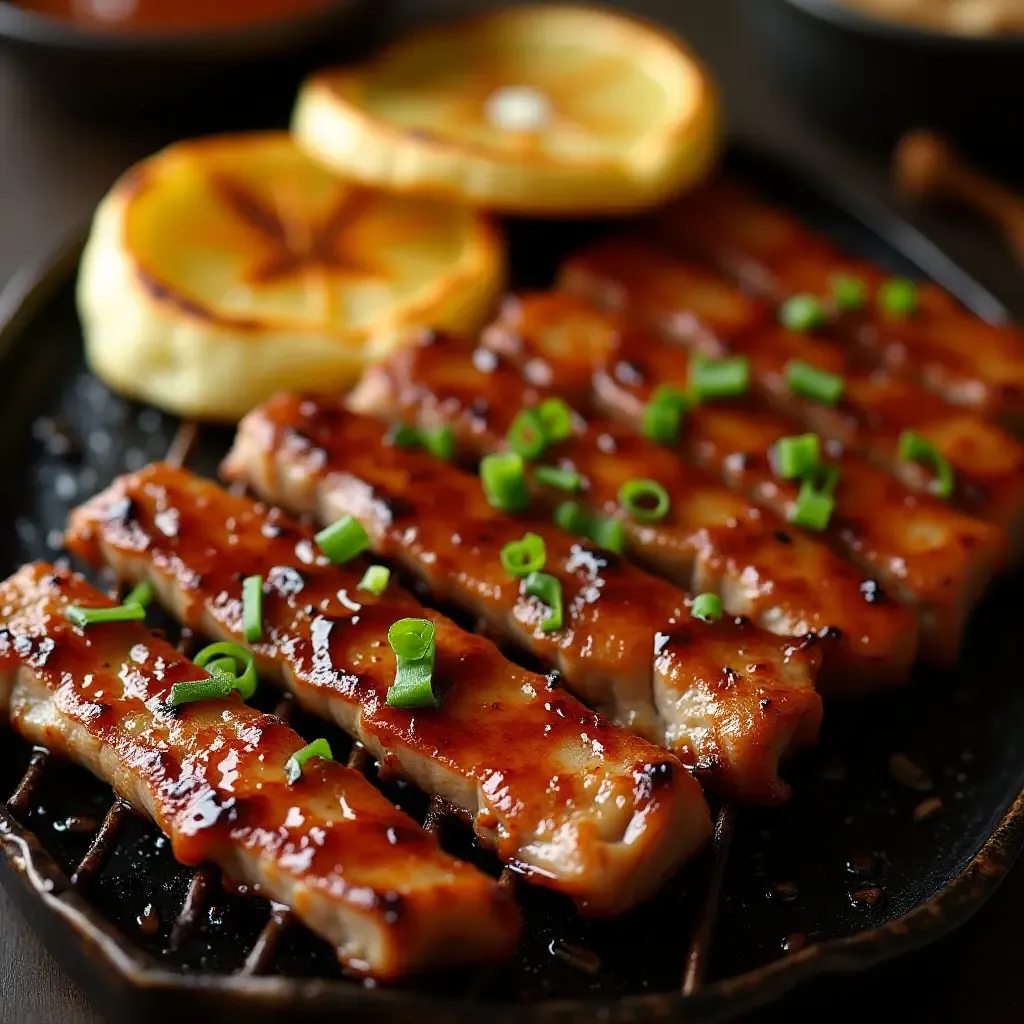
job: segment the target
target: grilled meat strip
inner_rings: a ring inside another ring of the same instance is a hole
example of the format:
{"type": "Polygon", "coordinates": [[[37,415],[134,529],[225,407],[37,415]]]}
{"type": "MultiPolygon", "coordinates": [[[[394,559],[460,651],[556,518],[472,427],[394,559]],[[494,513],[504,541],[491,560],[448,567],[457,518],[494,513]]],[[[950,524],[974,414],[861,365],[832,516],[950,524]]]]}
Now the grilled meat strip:
{"type": "MultiPolygon", "coordinates": [[[[665,488],[671,503],[667,516],[652,523],[623,518],[628,557],[691,592],[717,592],[727,614],[747,616],[760,627],[783,636],[803,637],[811,632],[821,638],[823,660],[816,687],[826,695],[859,693],[904,682],[917,651],[917,619],[898,602],[878,600],[859,572],[832,551],[720,483],[716,478],[679,460],[673,453],[612,422],[575,417],[572,436],[547,448],[539,462],[578,472],[585,480],[578,494],[571,494],[533,479],[536,498],[550,508],[572,496],[602,515],[622,517],[618,491],[631,479],[652,479],[665,488]]],[[[371,365],[347,402],[351,409],[428,428],[451,427],[462,456],[469,461],[504,447],[504,438],[517,413],[544,399],[546,392],[524,381],[508,362],[484,349],[469,351],[461,341],[429,335],[422,344],[399,349],[385,361],[371,365]]]]}
{"type": "Polygon", "coordinates": [[[363,522],[375,550],[421,578],[438,598],[458,604],[560,671],[575,693],[622,724],[658,740],[694,768],[703,781],[724,794],[767,803],[786,797],[788,788],[777,775],[780,757],[815,740],[821,713],[820,699],[812,684],[819,657],[812,641],[774,639],[743,620],[724,620],[708,625],[690,617],[687,596],[667,583],[643,573],[619,557],[590,548],[540,519],[517,519],[492,509],[484,499],[479,480],[424,452],[403,449],[386,443],[387,426],[326,399],[283,394],[244,418],[224,468],[228,478],[245,481],[260,495],[329,523],[348,513],[363,522]],[[565,627],[550,633],[540,627],[549,610],[502,568],[500,552],[507,543],[519,540],[527,530],[537,533],[547,546],[544,571],[557,577],[562,588],[565,627]]]}
{"type": "MultiPolygon", "coordinates": [[[[827,459],[841,471],[830,524],[821,537],[894,596],[914,608],[921,626],[921,656],[943,666],[955,661],[969,614],[996,573],[1006,562],[1002,530],[989,523],[967,516],[934,499],[907,491],[898,480],[836,444],[825,444],[827,459]]],[[[639,430],[644,409],[658,384],[687,391],[690,360],[685,350],[622,323],[582,299],[563,293],[543,293],[507,302],[500,320],[483,337],[535,379],[576,382],[589,373],[592,381],[591,406],[639,430]],[[595,352],[587,351],[587,337],[596,337],[595,352]],[[610,335],[617,339],[609,352],[606,340],[610,335]]],[[[677,449],[691,462],[717,473],[730,486],[788,519],[796,506],[799,482],[781,480],[774,471],[771,448],[780,437],[799,434],[802,426],[767,409],[754,398],[696,404],[685,415],[677,449]]]]}
{"type": "Polygon", "coordinates": [[[275,511],[182,470],[158,464],[118,479],[108,490],[74,512],[67,546],[91,562],[105,561],[126,579],[151,581],[168,609],[190,627],[217,638],[244,643],[242,581],[250,574],[264,577],[264,640],[251,645],[262,676],[288,688],[308,710],[334,721],[364,744],[382,766],[443,797],[471,819],[480,838],[532,880],[570,895],[588,914],[615,914],[650,896],[675,869],[702,846],[710,833],[710,816],[698,785],[671,755],[605,721],[541,677],[507,662],[489,640],[464,632],[439,613],[425,610],[395,583],[380,598],[357,588],[366,565],[331,566],[315,549],[312,534],[275,511]],[[446,692],[440,710],[388,708],[384,698],[395,676],[395,658],[386,638],[389,625],[404,617],[427,617],[436,625],[435,679],[446,692]]]}
{"type": "Polygon", "coordinates": [[[561,267],[561,286],[606,308],[610,306],[697,352],[714,357],[738,355],[748,358],[752,382],[772,407],[795,418],[820,435],[861,452],[896,475],[911,489],[927,492],[933,484],[932,473],[917,462],[901,460],[898,446],[902,432],[909,429],[929,439],[955,469],[956,486],[950,502],[968,514],[994,522],[1005,531],[1012,552],[1024,551],[1024,446],[995,425],[969,411],[955,408],[910,381],[867,366],[862,358],[823,334],[814,335],[785,329],[775,322],[775,311],[699,267],[677,259],[657,247],[630,239],[605,242],[575,255],[561,267]],[[843,377],[843,397],[834,405],[801,396],[789,387],[786,366],[797,361],[843,377]]]}
{"type": "Polygon", "coordinates": [[[254,710],[234,698],[167,707],[173,683],[204,678],[207,674],[137,622],[94,624],[83,630],[65,618],[68,606],[108,607],[113,603],[77,575],[35,562],[0,585],[0,708],[23,736],[87,767],[168,834],[176,858],[185,865],[214,862],[227,876],[291,907],[306,925],[329,941],[348,968],[384,979],[448,964],[498,960],[513,952],[519,927],[516,905],[490,877],[444,853],[435,838],[394,807],[361,774],[338,763],[312,758],[295,784],[288,784],[285,765],[305,741],[276,717],[254,710]]]}
{"type": "Polygon", "coordinates": [[[941,396],[948,402],[975,410],[1019,435],[1024,429],[1024,339],[1015,327],[990,325],[969,313],[938,287],[922,283],[917,286],[917,308],[911,316],[892,314],[878,300],[878,291],[890,277],[876,266],[849,257],[827,240],[810,232],[798,219],[733,182],[718,179],[658,214],[656,228],[663,239],[713,266],[751,290],[777,303],[795,294],[813,294],[829,300],[836,277],[852,277],[861,281],[867,289],[867,302],[862,308],[846,312],[830,302],[831,321],[837,334],[877,363],[941,396]]]}

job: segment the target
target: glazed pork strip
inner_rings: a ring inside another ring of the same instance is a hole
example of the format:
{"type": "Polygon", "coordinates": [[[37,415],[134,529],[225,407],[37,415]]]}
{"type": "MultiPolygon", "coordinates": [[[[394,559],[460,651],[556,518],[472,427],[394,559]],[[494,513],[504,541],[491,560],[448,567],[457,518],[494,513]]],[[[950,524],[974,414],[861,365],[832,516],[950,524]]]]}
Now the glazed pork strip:
{"type": "Polygon", "coordinates": [[[619,557],[594,550],[550,525],[547,518],[514,518],[489,507],[477,479],[428,454],[386,444],[387,425],[326,399],[283,394],[245,417],[224,468],[227,478],[244,481],[261,496],[298,512],[313,513],[325,524],[350,514],[362,522],[377,553],[396,562],[424,582],[437,599],[458,605],[562,674],[572,692],[622,725],[653,739],[679,755],[705,784],[730,797],[766,803],[783,799],[790,792],[777,773],[781,757],[815,740],[822,706],[812,683],[820,657],[812,638],[797,641],[775,638],[740,620],[725,619],[709,625],[691,618],[687,596],[666,582],[645,574],[619,557]],[[541,536],[547,548],[544,570],[561,584],[565,625],[549,633],[540,628],[549,610],[502,567],[500,553],[505,544],[519,540],[529,530],[541,536]]]}
{"type": "Polygon", "coordinates": [[[956,487],[949,501],[966,513],[993,522],[1006,532],[1010,550],[1018,555],[1024,547],[1024,446],[996,425],[968,411],[954,407],[910,381],[867,366],[861,357],[824,336],[788,330],[775,322],[774,310],[710,273],[641,241],[626,239],[601,243],[573,256],[561,267],[561,287],[630,317],[695,351],[714,357],[741,355],[749,360],[752,383],[771,406],[803,423],[808,429],[862,453],[894,473],[912,490],[929,491],[933,474],[919,463],[899,458],[900,434],[909,429],[929,439],[955,470],[956,487]],[[786,370],[790,362],[801,362],[844,378],[844,394],[835,406],[799,395],[789,387],[786,370]]]}
{"type": "MultiPolygon", "coordinates": [[[[816,686],[824,695],[855,694],[905,682],[917,649],[917,621],[907,607],[893,601],[878,601],[861,573],[829,549],[723,485],[717,478],[678,459],[673,453],[608,420],[585,421],[575,415],[571,437],[549,447],[539,462],[578,472],[585,480],[578,495],[533,480],[536,497],[549,509],[572,496],[600,514],[623,518],[628,557],[693,593],[711,591],[721,596],[727,614],[745,616],[764,629],[782,636],[802,637],[811,632],[821,638],[822,664],[816,686]],[[618,495],[623,484],[633,479],[653,479],[665,488],[671,503],[667,516],[654,523],[623,517],[618,495]]],[[[349,398],[348,407],[389,420],[410,422],[425,429],[446,425],[452,429],[462,457],[468,462],[505,447],[505,436],[517,413],[543,400],[547,392],[524,381],[511,364],[485,349],[469,351],[461,341],[432,336],[427,343],[402,348],[369,368],[349,398]]]]}
{"type": "Polygon", "coordinates": [[[891,277],[879,268],[846,255],[830,242],[810,231],[796,218],[734,182],[718,179],[657,214],[656,229],[660,236],[776,304],[795,294],[812,294],[828,299],[836,277],[855,277],[866,285],[868,301],[862,311],[844,312],[831,303],[829,309],[836,334],[897,376],[910,379],[954,404],[967,407],[993,419],[1017,435],[1024,431],[1024,338],[1016,327],[990,325],[976,318],[935,285],[919,283],[917,311],[906,318],[888,313],[877,301],[878,289],[891,277]]]}
{"type": "Polygon", "coordinates": [[[590,915],[616,914],[651,895],[677,867],[702,847],[710,832],[710,817],[700,787],[674,758],[638,737],[618,729],[540,676],[510,664],[490,641],[459,629],[442,615],[425,609],[393,582],[380,598],[357,588],[366,565],[333,566],[316,553],[311,532],[266,507],[180,469],[157,464],[125,477],[73,513],[68,548],[92,563],[107,562],[125,579],[151,581],[165,606],[188,626],[214,638],[244,643],[242,581],[253,574],[264,578],[264,640],[251,645],[262,677],[290,690],[307,710],[334,721],[365,745],[382,766],[445,798],[471,820],[480,839],[531,880],[569,895],[590,915]],[[390,624],[405,617],[429,618],[436,628],[436,678],[445,695],[440,710],[389,708],[384,699],[395,676],[395,658],[386,638],[390,624]]]}
{"type": "Polygon", "coordinates": [[[436,839],[386,800],[360,773],[332,761],[311,759],[294,785],[287,783],[286,761],[306,743],[277,717],[254,710],[236,699],[206,701],[170,708],[167,703],[174,683],[204,678],[207,674],[137,622],[94,624],[83,630],[65,618],[68,606],[109,607],[113,603],[77,575],[35,562],[0,585],[0,709],[22,736],[91,770],[169,836],[175,857],[184,864],[214,863],[230,878],[292,908],[302,921],[331,944],[348,969],[386,979],[444,965],[500,960],[513,952],[519,928],[517,908],[492,878],[444,853],[436,839]]]}
{"type": "MultiPolygon", "coordinates": [[[[1004,536],[998,527],[963,514],[934,499],[907,491],[898,480],[838,445],[825,444],[827,459],[841,471],[829,527],[819,536],[862,571],[871,575],[884,591],[913,607],[920,622],[922,658],[945,666],[955,661],[969,614],[1005,560],[1004,536]]],[[[644,408],[658,385],[688,390],[690,358],[682,348],[624,324],[580,298],[568,294],[544,293],[507,303],[498,325],[485,335],[489,343],[498,344],[527,372],[556,382],[592,373],[592,408],[639,430],[644,408]],[[605,351],[610,320],[615,322],[618,351],[605,351]],[[598,340],[598,354],[587,352],[586,340],[591,331],[598,340]]],[[[725,483],[788,520],[796,506],[799,482],[781,480],[774,472],[771,450],[778,438],[801,433],[804,427],[767,409],[752,396],[737,400],[698,404],[686,413],[677,449],[684,458],[719,475],[725,483]]]]}

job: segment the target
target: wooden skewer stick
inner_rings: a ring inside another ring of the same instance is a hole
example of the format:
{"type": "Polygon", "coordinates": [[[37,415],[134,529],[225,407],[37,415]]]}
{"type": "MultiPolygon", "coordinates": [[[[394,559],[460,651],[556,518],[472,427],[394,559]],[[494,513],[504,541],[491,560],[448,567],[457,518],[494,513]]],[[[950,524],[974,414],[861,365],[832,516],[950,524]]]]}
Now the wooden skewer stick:
{"type": "Polygon", "coordinates": [[[920,129],[909,133],[900,140],[894,153],[893,174],[898,187],[907,194],[918,199],[941,197],[955,201],[995,222],[1002,230],[1020,259],[1024,262],[1024,200],[1010,190],[965,163],[940,136],[928,130],[920,129]]]}

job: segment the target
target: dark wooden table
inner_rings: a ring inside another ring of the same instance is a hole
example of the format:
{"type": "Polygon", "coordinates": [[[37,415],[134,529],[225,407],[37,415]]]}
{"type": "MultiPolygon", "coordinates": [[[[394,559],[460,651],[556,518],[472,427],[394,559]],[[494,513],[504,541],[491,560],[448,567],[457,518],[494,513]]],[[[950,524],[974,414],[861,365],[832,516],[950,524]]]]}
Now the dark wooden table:
{"type": "MultiPolygon", "coordinates": [[[[0,284],[48,256],[76,226],[82,224],[118,172],[165,141],[161,130],[82,121],[54,109],[20,80],[6,56],[0,51],[0,284]]],[[[827,979],[795,994],[759,1019],[769,1021],[825,1015],[832,1020],[904,1018],[948,1024],[970,1020],[996,1022],[1024,1020],[1024,1000],[1017,972],[1024,972],[1024,865],[1009,877],[996,898],[956,935],[925,952],[870,975],[827,979]]],[[[765,141],[823,169],[842,168],[879,193],[887,194],[885,161],[881,155],[858,152],[809,130],[775,93],[757,63],[738,0],[635,0],[623,5],[667,23],[686,35],[721,80],[731,129],[765,141]]],[[[0,1024],[90,1024],[100,1021],[77,989],[66,979],[0,891],[0,1024]]],[[[1003,298],[1024,312],[1024,275],[995,240],[966,223],[943,217],[927,225],[937,239],[955,245],[959,258],[1003,298]]],[[[400,0],[389,18],[388,32],[453,9],[485,6],[481,0],[459,4],[446,0],[400,0]]]]}

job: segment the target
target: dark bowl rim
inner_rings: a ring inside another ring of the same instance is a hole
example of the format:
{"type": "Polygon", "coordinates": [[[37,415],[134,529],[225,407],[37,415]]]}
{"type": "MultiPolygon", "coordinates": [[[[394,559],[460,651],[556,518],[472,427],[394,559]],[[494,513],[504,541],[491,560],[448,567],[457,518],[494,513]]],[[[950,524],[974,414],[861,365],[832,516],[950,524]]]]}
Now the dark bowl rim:
{"type": "Polygon", "coordinates": [[[916,26],[871,16],[836,0],[778,0],[783,4],[799,10],[807,16],[841,30],[859,35],[883,39],[887,41],[919,46],[924,45],[940,46],[972,53],[1012,53],[1024,58],[1024,31],[998,35],[978,36],[964,35],[916,26]]]}
{"type": "Polygon", "coordinates": [[[0,38],[41,48],[123,55],[205,51],[234,52],[241,54],[258,53],[285,48],[299,37],[306,37],[315,30],[350,15],[366,4],[366,0],[322,0],[318,6],[298,14],[287,14],[264,19],[254,26],[242,25],[206,31],[183,30],[106,32],[85,27],[71,20],[39,13],[20,6],[10,0],[0,0],[0,38]]]}

